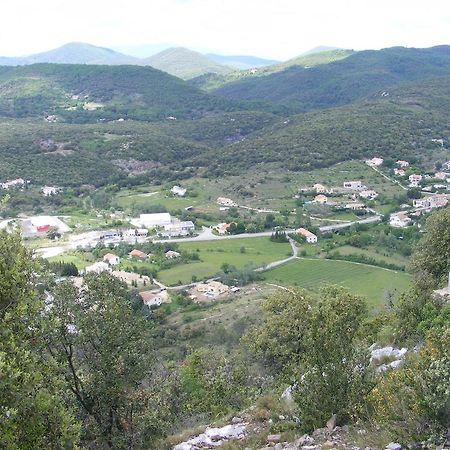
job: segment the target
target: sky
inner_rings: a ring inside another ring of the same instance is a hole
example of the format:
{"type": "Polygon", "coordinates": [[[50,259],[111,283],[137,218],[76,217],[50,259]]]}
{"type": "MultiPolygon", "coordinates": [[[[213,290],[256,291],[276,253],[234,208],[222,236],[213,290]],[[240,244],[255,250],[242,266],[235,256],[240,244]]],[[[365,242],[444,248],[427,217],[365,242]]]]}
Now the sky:
{"type": "Polygon", "coordinates": [[[392,46],[423,47],[450,43],[450,0],[444,0],[249,0],[16,0],[2,2],[0,17],[0,56],[21,56],[48,50],[74,41],[123,50],[143,56],[169,46],[181,46],[204,52],[212,52],[231,55],[244,54],[283,60],[296,56],[314,47],[324,45],[358,50],[383,48],[392,46]]]}

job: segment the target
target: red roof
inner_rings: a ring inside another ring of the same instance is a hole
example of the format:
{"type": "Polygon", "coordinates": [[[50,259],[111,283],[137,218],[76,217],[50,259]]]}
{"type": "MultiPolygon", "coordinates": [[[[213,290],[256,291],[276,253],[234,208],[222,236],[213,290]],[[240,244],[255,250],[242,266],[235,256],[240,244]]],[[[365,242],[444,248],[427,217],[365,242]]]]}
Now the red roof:
{"type": "Polygon", "coordinates": [[[37,232],[48,232],[49,228],[50,230],[50,225],[48,224],[44,225],[38,226],[36,228],[37,232]]]}

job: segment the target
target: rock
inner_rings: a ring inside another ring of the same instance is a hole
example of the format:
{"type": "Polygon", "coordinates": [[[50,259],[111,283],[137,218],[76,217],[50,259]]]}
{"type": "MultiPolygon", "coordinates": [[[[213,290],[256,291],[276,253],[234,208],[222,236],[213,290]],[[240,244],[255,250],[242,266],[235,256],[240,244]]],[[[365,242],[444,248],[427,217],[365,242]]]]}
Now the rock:
{"type": "Polygon", "coordinates": [[[194,450],[198,448],[206,447],[210,448],[220,446],[223,441],[234,439],[242,439],[245,435],[246,424],[242,423],[243,424],[233,424],[218,428],[207,428],[204,433],[203,433],[175,446],[173,450],[194,450]]]}
{"type": "Polygon", "coordinates": [[[283,450],[283,444],[279,443],[274,446],[274,450],[283,450]]]}
{"type": "Polygon", "coordinates": [[[327,421],[326,426],[329,431],[333,431],[336,425],[336,421],[337,417],[336,414],[333,414],[329,420],[327,421]]]}
{"type": "Polygon", "coordinates": [[[307,434],[305,434],[299,438],[295,443],[298,446],[312,445],[315,441],[314,438],[313,438],[307,434]]]}
{"type": "Polygon", "coordinates": [[[281,438],[281,435],[279,434],[275,434],[273,435],[269,435],[267,438],[267,442],[270,443],[276,443],[280,442],[281,438]]]}
{"type": "Polygon", "coordinates": [[[401,444],[396,443],[392,442],[385,447],[386,449],[387,450],[401,450],[402,448],[401,444]]]}
{"type": "Polygon", "coordinates": [[[232,418],[231,423],[234,424],[238,424],[243,422],[243,419],[240,417],[235,416],[235,417],[232,418]]]}
{"type": "Polygon", "coordinates": [[[325,448],[331,448],[336,446],[336,443],[333,442],[329,440],[326,441],[321,445],[325,448]]]}
{"type": "Polygon", "coordinates": [[[319,450],[320,447],[316,445],[312,445],[308,446],[301,446],[302,450],[319,450]]]}

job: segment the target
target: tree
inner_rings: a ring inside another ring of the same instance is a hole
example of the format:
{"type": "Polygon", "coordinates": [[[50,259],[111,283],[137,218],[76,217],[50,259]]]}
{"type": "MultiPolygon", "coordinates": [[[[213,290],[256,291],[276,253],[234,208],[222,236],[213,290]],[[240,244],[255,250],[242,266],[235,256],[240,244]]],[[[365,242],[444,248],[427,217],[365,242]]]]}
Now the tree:
{"type": "Polygon", "coordinates": [[[337,414],[340,421],[344,422],[355,413],[363,398],[371,386],[368,380],[368,352],[363,350],[360,341],[361,328],[367,316],[366,306],[362,299],[352,295],[343,288],[329,287],[322,290],[318,302],[314,301],[303,292],[295,290],[285,290],[268,299],[264,306],[264,321],[262,325],[251,330],[244,340],[257,355],[262,356],[264,360],[274,372],[295,386],[294,393],[303,426],[307,431],[322,426],[332,414],[337,414]]]}
{"type": "Polygon", "coordinates": [[[84,426],[90,435],[89,439],[115,449],[132,448],[142,436],[144,428],[144,420],[153,423],[146,428],[152,429],[155,435],[162,434],[165,426],[160,417],[168,411],[160,403],[160,395],[147,387],[151,382],[152,355],[150,351],[151,347],[148,337],[149,326],[143,316],[134,312],[124,283],[106,273],[98,275],[89,275],[85,277],[85,285],[80,292],[69,282],[62,283],[55,288],[51,316],[57,325],[57,330],[49,337],[49,347],[54,358],[64,366],[64,374],[68,387],[73,394],[79,406],[84,422],[84,426]]]}
{"type": "Polygon", "coordinates": [[[442,284],[446,284],[448,272],[450,268],[450,228],[448,225],[450,222],[450,208],[446,208],[432,214],[427,220],[425,226],[426,232],[420,240],[412,257],[411,268],[416,274],[416,283],[423,281],[427,282],[429,278],[432,282],[433,286],[437,287],[442,284]]]}
{"type": "Polygon", "coordinates": [[[0,447],[14,450],[42,448],[54,449],[74,448],[78,441],[79,427],[65,397],[63,381],[58,374],[57,368],[46,356],[44,348],[44,337],[49,329],[49,324],[44,319],[44,306],[43,295],[39,293],[37,275],[40,271],[40,267],[23,246],[19,234],[9,235],[4,231],[0,231],[0,317],[0,376],[1,384],[0,407],[0,447]]]}

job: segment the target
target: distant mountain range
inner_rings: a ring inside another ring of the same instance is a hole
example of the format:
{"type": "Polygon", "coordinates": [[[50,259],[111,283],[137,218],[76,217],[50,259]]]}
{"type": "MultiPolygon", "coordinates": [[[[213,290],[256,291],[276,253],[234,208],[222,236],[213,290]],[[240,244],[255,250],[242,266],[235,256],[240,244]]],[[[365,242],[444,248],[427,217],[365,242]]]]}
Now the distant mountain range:
{"type": "Polygon", "coordinates": [[[233,68],[217,63],[203,54],[181,47],[168,49],[147,58],[140,60],[140,64],[149,65],[155,68],[176,76],[183,79],[190,79],[208,73],[213,73],[223,75],[233,72],[233,68]]]}
{"type": "Polygon", "coordinates": [[[146,58],[138,58],[110,49],[79,42],[71,42],[53,50],[22,57],[0,57],[0,65],[7,66],[16,66],[40,63],[73,64],[106,65],[148,65],[184,79],[190,79],[208,73],[225,75],[237,69],[247,69],[253,67],[262,67],[278,62],[251,56],[225,56],[214,54],[205,55],[182,47],[170,48],[146,58]]]}

